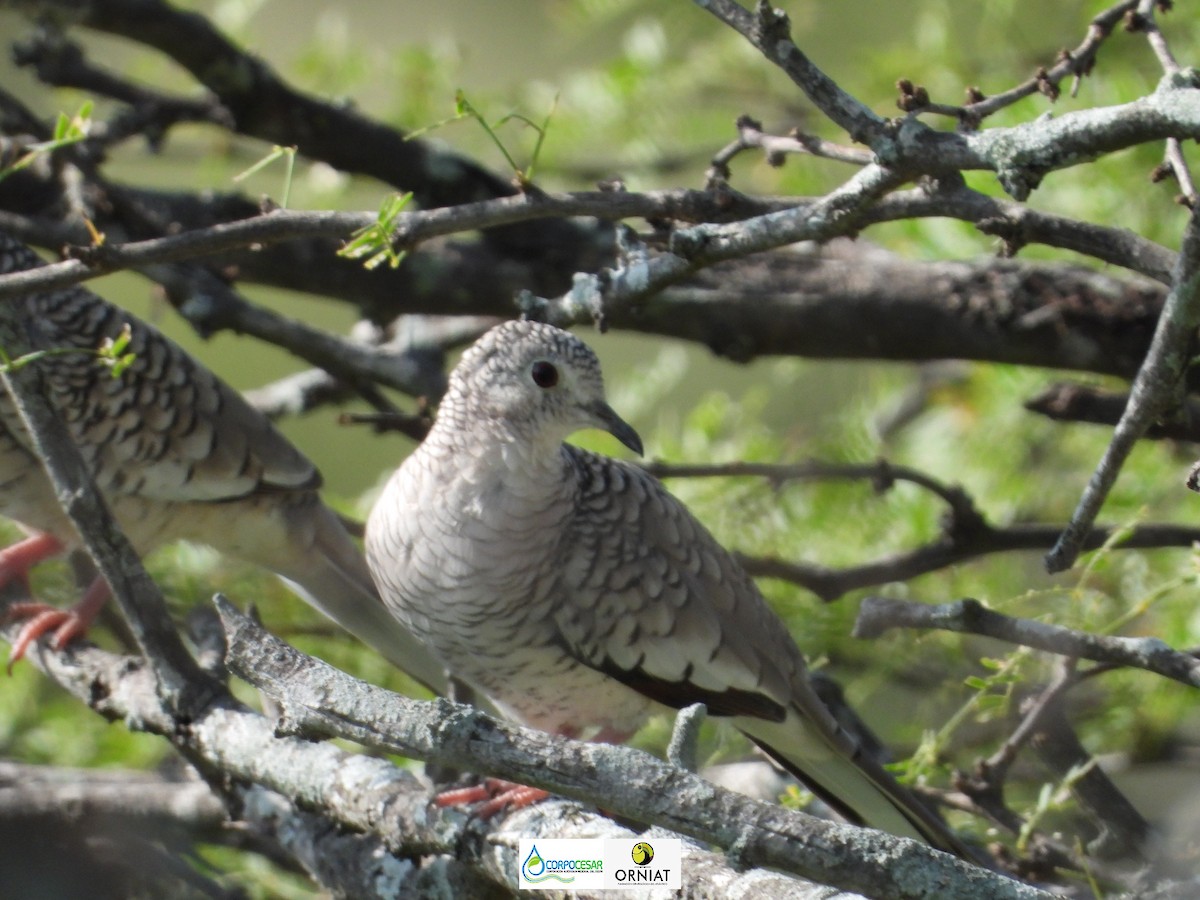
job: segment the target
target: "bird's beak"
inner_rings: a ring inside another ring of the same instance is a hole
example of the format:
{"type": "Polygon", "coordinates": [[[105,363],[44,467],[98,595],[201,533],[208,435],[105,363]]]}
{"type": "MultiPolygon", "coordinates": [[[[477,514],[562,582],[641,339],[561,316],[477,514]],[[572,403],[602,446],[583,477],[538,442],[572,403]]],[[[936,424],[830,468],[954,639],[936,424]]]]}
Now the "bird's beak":
{"type": "Polygon", "coordinates": [[[643,456],[643,443],[638,433],[613,410],[607,403],[598,402],[588,409],[599,426],[612,435],[624,445],[639,456],[643,456]]]}

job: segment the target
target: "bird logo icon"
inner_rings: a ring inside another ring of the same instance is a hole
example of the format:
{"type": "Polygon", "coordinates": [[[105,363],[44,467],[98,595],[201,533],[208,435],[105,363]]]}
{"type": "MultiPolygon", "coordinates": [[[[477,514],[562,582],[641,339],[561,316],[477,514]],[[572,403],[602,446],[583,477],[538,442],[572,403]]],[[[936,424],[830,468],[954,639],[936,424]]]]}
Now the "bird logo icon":
{"type": "Polygon", "coordinates": [[[646,866],[654,859],[654,851],[652,846],[646,842],[638,842],[632,847],[631,854],[633,862],[639,866],[646,866]]]}

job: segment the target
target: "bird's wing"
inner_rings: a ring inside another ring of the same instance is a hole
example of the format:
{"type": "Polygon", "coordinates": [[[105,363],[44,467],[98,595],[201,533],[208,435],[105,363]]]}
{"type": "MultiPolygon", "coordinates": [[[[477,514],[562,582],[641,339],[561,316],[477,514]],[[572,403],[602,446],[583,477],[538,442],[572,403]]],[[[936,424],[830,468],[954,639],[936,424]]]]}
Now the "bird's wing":
{"type": "MultiPolygon", "coordinates": [[[[49,398],[64,420],[102,490],[170,501],[216,501],[240,498],[260,490],[316,488],[321,481],[315,467],[239,395],[157,330],[83,288],[75,287],[23,297],[29,313],[24,325],[31,348],[48,352],[36,362],[49,398]],[[128,326],[130,337],[125,353],[132,354],[131,365],[117,375],[95,353],[105,339],[116,340],[128,326]]],[[[0,270],[11,271],[42,266],[41,260],[20,243],[0,233],[0,270]]],[[[3,415],[11,422],[11,407],[3,415]]]]}
{"type": "Polygon", "coordinates": [[[566,646],[584,663],[665,704],[678,708],[703,701],[712,714],[734,716],[736,726],[849,820],[891,830],[970,858],[968,848],[860,747],[859,741],[842,727],[814,691],[798,648],[744,570],[676,498],[651,476],[636,467],[569,447],[566,452],[582,486],[574,524],[564,543],[563,599],[555,616],[566,646]]]}
{"type": "Polygon", "coordinates": [[[563,600],[555,616],[566,647],[580,660],[660,702],[676,708],[703,701],[714,715],[742,715],[782,721],[790,701],[791,683],[804,668],[803,660],[779,619],[769,610],[751,579],[689,511],[652,476],[627,464],[570,447],[564,450],[580,484],[577,512],[564,542],[564,562],[560,574],[563,600]]]}

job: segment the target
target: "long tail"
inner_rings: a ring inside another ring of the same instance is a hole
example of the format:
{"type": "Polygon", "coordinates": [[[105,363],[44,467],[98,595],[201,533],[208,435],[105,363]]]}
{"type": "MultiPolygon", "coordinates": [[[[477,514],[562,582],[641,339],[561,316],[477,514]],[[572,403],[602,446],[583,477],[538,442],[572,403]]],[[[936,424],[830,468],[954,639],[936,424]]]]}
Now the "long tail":
{"type": "Polygon", "coordinates": [[[387,611],[374,585],[362,553],[354,544],[344,526],[333,512],[319,502],[292,511],[304,521],[292,521],[291,553],[271,566],[301,598],[382,655],[390,662],[440,696],[446,693],[448,681],[444,668],[418,640],[387,611]]]}
{"type": "Polygon", "coordinates": [[[848,821],[918,840],[977,864],[987,863],[982,855],[961,840],[918,798],[902,786],[877,762],[861,750],[856,741],[839,728],[829,729],[824,722],[817,724],[803,712],[793,709],[781,723],[739,718],[737,724],[756,744],[848,821]]]}

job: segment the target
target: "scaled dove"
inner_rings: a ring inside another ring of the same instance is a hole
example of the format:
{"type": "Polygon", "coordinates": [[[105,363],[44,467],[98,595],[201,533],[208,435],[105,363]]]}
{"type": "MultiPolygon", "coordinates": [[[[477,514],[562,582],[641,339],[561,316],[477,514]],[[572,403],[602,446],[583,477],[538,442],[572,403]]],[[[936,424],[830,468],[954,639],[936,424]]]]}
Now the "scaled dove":
{"type": "Polygon", "coordinates": [[[497,325],[467,351],[453,373],[432,430],[392,477],[368,518],[366,541],[368,562],[388,608],[438,655],[450,672],[484,693],[508,716],[535,727],[570,737],[597,727],[596,740],[623,741],[655,713],[703,701],[711,715],[730,717],[741,731],[850,820],[911,837],[964,856],[969,853],[944,824],[890,777],[837,723],[810,687],[803,656],[742,567],[659,481],[635,466],[562,443],[577,429],[602,428],[640,455],[640,437],[607,404],[598,360],[589,347],[571,334],[548,325],[522,321],[497,325]]]}
{"type": "MultiPolygon", "coordinates": [[[[30,349],[50,352],[36,361],[48,399],[67,427],[120,526],[140,554],[182,538],[276,571],[308,602],[423,683],[439,691],[446,685],[443,668],[383,607],[362,556],[338,517],[318,499],[321,476],[310,462],[237,393],[157,330],[83,288],[73,287],[2,301],[17,305],[30,349]],[[133,363],[117,377],[95,354],[104,340],[116,338],[128,327],[133,363]]],[[[78,537],[59,504],[7,392],[0,388],[0,513],[19,522],[29,538],[0,552],[0,585],[25,576],[30,566],[79,544],[78,537]]],[[[32,640],[53,629],[58,647],[82,633],[110,594],[105,582],[97,578],[74,611],[62,611],[36,604],[18,604],[20,614],[31,617],[13,647],[17,659],[32,640]]],[[[44,264],[24,245],[0,231],[0,275],[44,264]]]]}

